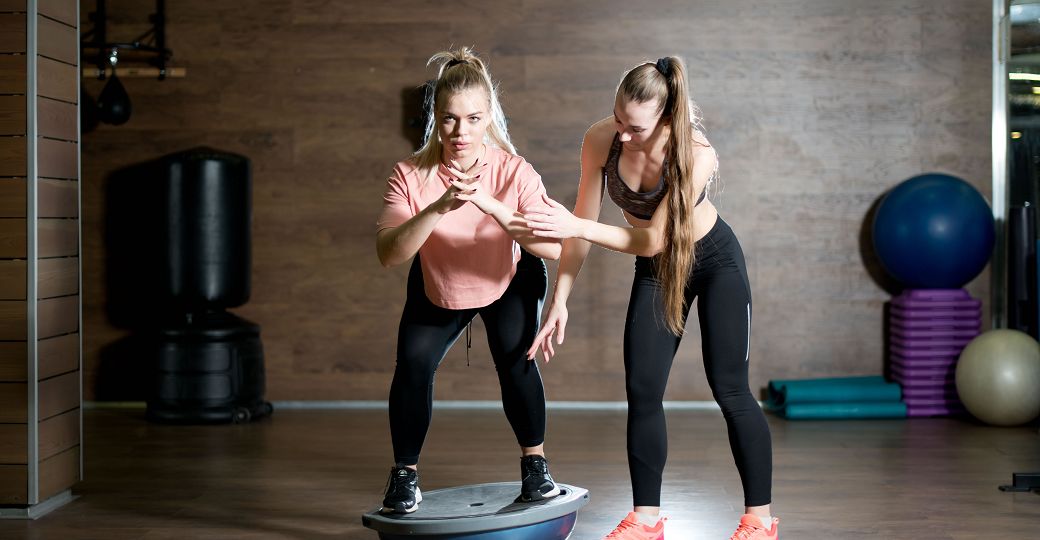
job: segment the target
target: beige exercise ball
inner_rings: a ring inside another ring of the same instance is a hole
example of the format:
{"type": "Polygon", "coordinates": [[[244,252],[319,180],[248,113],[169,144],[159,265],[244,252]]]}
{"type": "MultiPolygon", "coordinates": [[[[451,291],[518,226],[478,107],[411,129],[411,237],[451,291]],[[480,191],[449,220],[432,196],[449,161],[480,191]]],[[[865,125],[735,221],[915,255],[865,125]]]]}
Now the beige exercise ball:
{"type": "Polygon", "coordinates": [[[992,425],[1007,426],[1019,425],[1030,421],[1040,416],[1040,343],[1029,335],[1018,330],[998,329],[985,332],[970,342],[961,353],[956,369],[956,387],[960,398],[970,413],[982,421],[992,425]]]}

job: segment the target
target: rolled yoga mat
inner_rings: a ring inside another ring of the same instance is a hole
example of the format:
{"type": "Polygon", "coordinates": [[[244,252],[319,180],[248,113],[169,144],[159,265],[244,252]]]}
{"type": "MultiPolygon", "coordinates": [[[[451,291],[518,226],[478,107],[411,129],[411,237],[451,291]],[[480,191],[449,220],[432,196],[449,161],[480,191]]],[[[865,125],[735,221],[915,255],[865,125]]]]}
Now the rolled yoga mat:
{"type": "Polygon", "coordinates": [[[769,381],[766,407],[789,419],[885,418],[906,417],[906,405],[900,402],[902,390],[898,384],[886,382],[880,375],[832,378],[769,381]]]}
{"type": "Polygon", "coordinates": [[[901,390],[898,384],[886,382],[882,375],[812,379],[775,380],[769,382],[767,406],[774,409],[800,403],[814,403],[900,401],[901,390]]]}
{"type": "Polygon", "coordinates": [[[875,402],[841,402],[819,403],[801,403],[787,404],[782,413],[785,418],[795,420],[828,419],[866,419],[889,418],[905,418],[907,414],[907,404],[897,401],[875,402]]]}

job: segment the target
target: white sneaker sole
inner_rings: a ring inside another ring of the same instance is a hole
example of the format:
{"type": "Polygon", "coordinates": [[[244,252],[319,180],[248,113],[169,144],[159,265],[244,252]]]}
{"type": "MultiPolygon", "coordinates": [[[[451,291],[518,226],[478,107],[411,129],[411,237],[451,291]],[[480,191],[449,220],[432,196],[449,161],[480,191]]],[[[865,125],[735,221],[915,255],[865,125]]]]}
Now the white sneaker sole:
{"type": "Polygon", "coordinates": [[[529,498],[522,494],[521,497],[521,501],[526,502],[535,502],[552,498],[559,495],[561,491],[558,485],[554,485],[554,488],[550,491],[544,494],[538,494],[538,496],[529,498]]]}
{"type": "MultiPolygon", "coordinates": [[[[417,486],[416,491],[416,503],[409,508],[405,508],[403,513],[410,513],[414,512],[418,509],[419,503],[423,501],[421,491],[417,486]]],[[[379,512],[386,514],[399,513],[395,509],[383,506],[379,512]]]]}

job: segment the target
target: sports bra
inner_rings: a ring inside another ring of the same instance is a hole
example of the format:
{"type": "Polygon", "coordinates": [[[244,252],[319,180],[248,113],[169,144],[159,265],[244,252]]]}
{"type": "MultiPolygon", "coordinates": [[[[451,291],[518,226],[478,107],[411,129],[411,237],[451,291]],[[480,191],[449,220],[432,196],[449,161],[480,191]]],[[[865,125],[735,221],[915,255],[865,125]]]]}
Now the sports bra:
{"type": "MultiPolygon", "coordinates": [[[[662,165],[662,172],[657,184],[652,190],[645,192],[632,190],[621,178],[618,169],[618,164],[622,146],[619,135],[615,134],[606,162],[603,168],[603,177],[607,192],[613,202],[620,208],[638,219],[650,220],[654,212],[667,193],[667,187],[664,175],[664,170],[667,164],[667,159],[662,165]]],[[[705,198],[707,190],[707,185],[700,195],[695,205],[699,205],[705,198]]]]}

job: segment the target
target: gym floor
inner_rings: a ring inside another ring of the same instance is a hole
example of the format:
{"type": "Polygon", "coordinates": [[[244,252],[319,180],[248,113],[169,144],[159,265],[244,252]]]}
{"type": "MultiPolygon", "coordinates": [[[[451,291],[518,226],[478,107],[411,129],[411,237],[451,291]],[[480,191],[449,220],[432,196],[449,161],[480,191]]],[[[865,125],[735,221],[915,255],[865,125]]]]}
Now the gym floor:
{"type": "MultiPolygon", "coordinates": [[[[141,409],[90,409],[85,411],[85,481],[73,490],[76,500],[37,521],[0,520],[0,538],[211,539],[306,538],[376,539],[376,534],[362,527],[360,515],[378,505],[391,461],[385,410],[277,410],[272,418],[246,425],[168,426],[146,423],[141,409]]],[[[997,485],[1010,482],[1012,472],[1040,472],[1040,440],[1033,427],[995,428],[960,419],[929,419],[827,422],[791,422],[769,416],[774,446],[774,511],[781,519],[782,539],[966,539],[1035,537],[1040,517],[1040,494],[999,492],[997,485]]],[[[670,451],[663,498],[669,540],[729,538],[742,510],[741,489],[729,450],[724,423],[718,410],[669,410],[670,451]]],[[[556,479],[589,489],[592,501],[580,511],[572,540],[598,540],[615,526],[631,505],[625,450],[625,411],[550,410],[547,450],[556,479]]],[[[519,455],[502,412],[490,410],[436,410],[420,467],[422,489],[518,479],[519,455]]]]}

